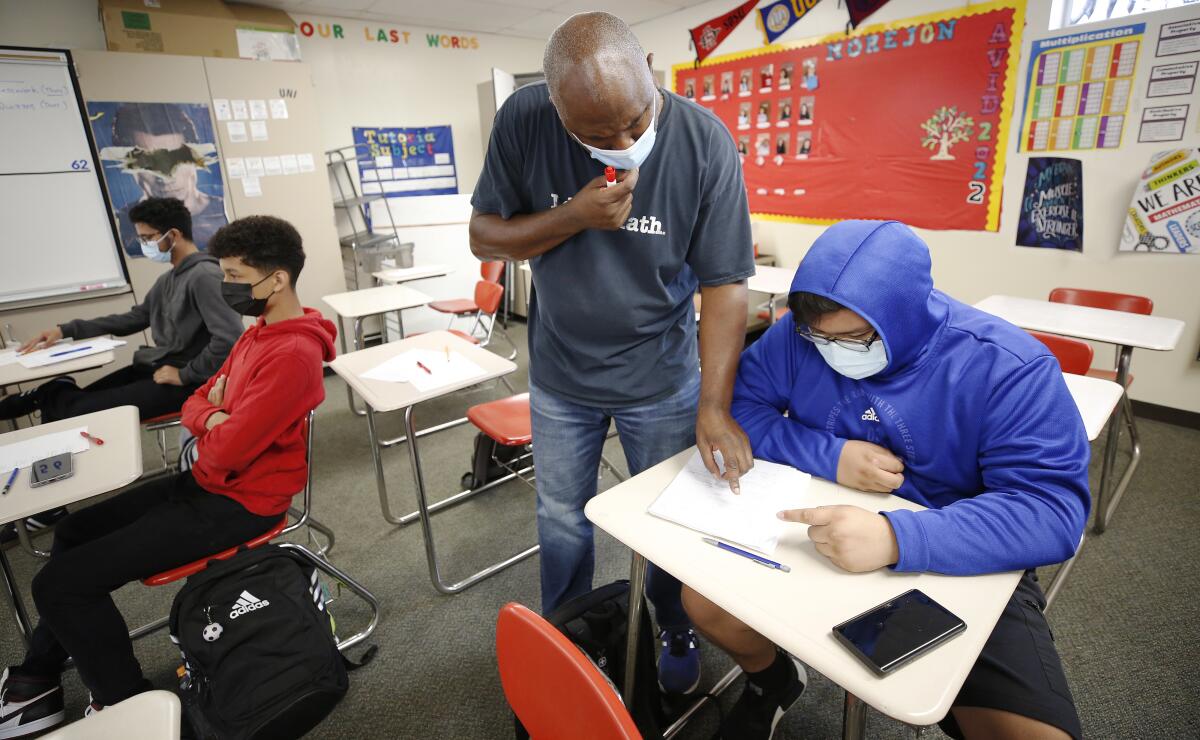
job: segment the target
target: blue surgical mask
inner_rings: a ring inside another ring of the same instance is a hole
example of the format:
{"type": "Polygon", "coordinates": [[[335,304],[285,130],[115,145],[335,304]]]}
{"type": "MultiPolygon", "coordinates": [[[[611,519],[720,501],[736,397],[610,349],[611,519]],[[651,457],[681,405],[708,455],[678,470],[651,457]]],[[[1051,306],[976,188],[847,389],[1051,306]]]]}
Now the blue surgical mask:
{"type": "Polygon", "coordinates": [[[656,135],[656,107],[659,94],[655,88],[652,103],[652,116],[650,125],[634,143],[631,147],[624,150],[607,150],[590,146],[582,142],[572,133],[573,137],[590,152],[591,156],[602,163],[620,170],[631,170],[639,168],[649,156],[654,146],[656,135]]]}
{"type": "Polygon", "coordinates": [[[878,339],[869,346],[865,353],[846,348],[832,342],[815,345],[818,351],[829,366],[838,373],[850,379],[859,380],[875,375],[888,366],[888,360],[882,339],[878,339]]]}
{"type": "Polygon", "coordinates": [[[165,234],[158,239],[152,240],[139,240],[140,245],[143,255],[152,261],[162,263],[170,263],[171,259],[171,248],[164,252],[160,251],[159,244],[167,235],[165,234]]]}

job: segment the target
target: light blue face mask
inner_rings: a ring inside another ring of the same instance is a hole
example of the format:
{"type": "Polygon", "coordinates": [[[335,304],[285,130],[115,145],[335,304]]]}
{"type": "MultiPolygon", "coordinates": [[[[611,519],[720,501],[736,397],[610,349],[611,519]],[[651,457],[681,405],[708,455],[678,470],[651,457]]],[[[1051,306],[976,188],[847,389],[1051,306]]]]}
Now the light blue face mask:
{"type": "Polygon", "coordinates": [[[866,352],[851,350],[831,342],[815,346],[830,367],[847,378],[858,380],[866,378],[881,372],[888,364],[888,360],[882,339],[878,339],[869,346],[866,352]]]}
{"type": "Polygon", "coordinates": [[[152,240],[139,240],[140,246],[144,257],[152,261],[162,263],[170,263],[173,246],[165,252],[160,251],[158,243],[168,236],[165,234],[158,239],[152,240]]]}
{"type": "Polygon", "coordinates": [[[571,134],[578,142],[588,150],[593,158],[604,164],[619,170],[631,170],[639,168],[649,156],[654,146],[656,135],[656,107],[659,93],[656,87],[653,94],[651,123],[632,146],[624,150],[609,150],[593,147],[583,143],[575,134],[571,134]]]}

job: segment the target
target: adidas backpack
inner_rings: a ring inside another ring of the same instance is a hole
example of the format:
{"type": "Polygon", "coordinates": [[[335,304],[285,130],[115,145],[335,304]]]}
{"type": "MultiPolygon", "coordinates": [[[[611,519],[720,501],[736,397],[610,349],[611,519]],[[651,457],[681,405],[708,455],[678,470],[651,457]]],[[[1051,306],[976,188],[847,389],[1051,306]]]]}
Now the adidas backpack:
{"type": "Polygon", "coordinates": [[[170,617],[171,640],[179,647],[185,664],[180,692],[186,718],[199,740],[270,740],[301,737],[328,715],[348,690],[346,664],[337,648],[316,569],[286,548],[270,545],[242,552],[225,561],[212,561],[205,570],[189,578],[174,600],[170,617]]]}

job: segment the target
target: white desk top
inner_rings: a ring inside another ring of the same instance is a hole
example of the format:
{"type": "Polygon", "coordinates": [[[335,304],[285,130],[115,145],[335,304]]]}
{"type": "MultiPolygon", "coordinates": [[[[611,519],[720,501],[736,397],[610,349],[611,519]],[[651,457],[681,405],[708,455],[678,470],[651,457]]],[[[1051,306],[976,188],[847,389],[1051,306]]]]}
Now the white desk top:
{"type": "Polygon", "coordinates": [[[752,291],[767,293],[773,295],[785,295],[789,293],[797,270],[773,266],[757,265],[756,274],[747,279],[747,288],[752,291]]]}
{"type": "Polygon", "coordinates": [[[1095,441],[1121,397],[1121,388],[1117,383],[1099,378],[1063,373],[1068,388],[1078,407],[1084,422],[1089,441],[1095,441]]]}
{"type": "Polygon", "coordinates": [[[433,299],[421,292],[401,285],[388,285],[323,296],[323,300],[337,313],[343,318],[356,318],[411,308],[428,304],[433,299]]]}
{"type": "Polygon", "coordinates": [[[112,350],[35,368],[27,369],[18,362],[0,366],[0,387],[17,384],[32,383],[45,379],[92,369],[106,365],[113,362],[115,358],[112,350]]]}
{"type": "MultiPolygon", "coordinates": [[[[72,477],[37,488],[30,488],[30,469],[22,469],[12,489],[0,498],[0,523],[6,523],[44,511],[66,505],[120,488],[136,480],[142,474],[142,457],[138,409],[132,405],[115,408],[0,434],[0,446],[36,437],[43,434],[84,426],[88,427],[89,433],[104,440],[104,445],[91,445],[88,451],[74,455],[72,477]]],[[[1,488],[12,471],[2,471],[0,483],[1,488]]]]}
{"type": "Polygon", "coordinates": [[[1176,319],[1058,303],[1042,300],[999,295],[993,295],[975,304],[975,308],[997,316],[1025,329],[1150,350],[1169,351],[1176,348],[1184,327],[1184,322],[1176,319]]]}
{"type": "Polygon", "coordinates": [[[43,740],[179,740],[181,729],[181,704],[177,696],[169,691],[157,690],[139,694],[43,736],[43,740]]]}
{"type": "Polygon", "coordinates": [[[411,406],[421,402],[506,375],[516,370],[516,364],[446,331],[436,331],[337,356],[330,366],[360,396],[377,412],[387,412],[411,406]],[[419,391],[411,384],[365,379],[361,375],[394,356],[413,349],[427,349],[439,352],[447,348],[483,368],[483,373],[476,377],[423,392],[419,391]]]}
{"type": "MultiPolygon", "coordinates": [[[[1020,578],[1018,572],[969,577],[894,572],[886,568],[863,574],[847,574],[815,551],[803,525],[790,525],[772,559],[791,565],[790,574],[766,568],[703,543],[700,534],[645,513],[647,508],[695,452],[690,449],[590,500],[585,509],[588,519],[870,705],[896,719],[916,725],[934,724],[945,716],[1020,578]],[[966,621],[967,631],[880,680],[835,639],[832,627],[912,588],[918,588],[966,621]]],[[[814,478],[808,492],[796,501],[798,507],[850,503],[874,510],[922,508],[899,497],[859,492],[814,478]]]]}
{"type": "Polygon", "coordinates": [[[442,276],[454,272],[454,267],[444,264],[417,265],[409,268],[401,268],[385,270],[373,273],[373,277],[383,284],[398,284],[410,281],[442,276]]]}

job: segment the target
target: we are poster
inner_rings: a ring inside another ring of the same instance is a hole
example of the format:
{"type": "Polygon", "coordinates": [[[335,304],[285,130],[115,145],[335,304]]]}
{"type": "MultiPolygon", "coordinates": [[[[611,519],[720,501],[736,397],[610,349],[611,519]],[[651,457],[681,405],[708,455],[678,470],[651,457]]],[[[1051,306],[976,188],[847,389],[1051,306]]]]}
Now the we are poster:
{"type": "Polygon", "coordinates": [[[825,224],[852,218],[897,219],[916,226],[938,229],[998,230],[1006,144],[1013,107],[1024,7],[1022,0],[1002,0],[788,44],[778,44],[738,54],[713,57],[698,67],[684,63],[673,68],[673,89],[715,113],[729,129],[742,156],[751,212],[762,219],[825,224]]]}

